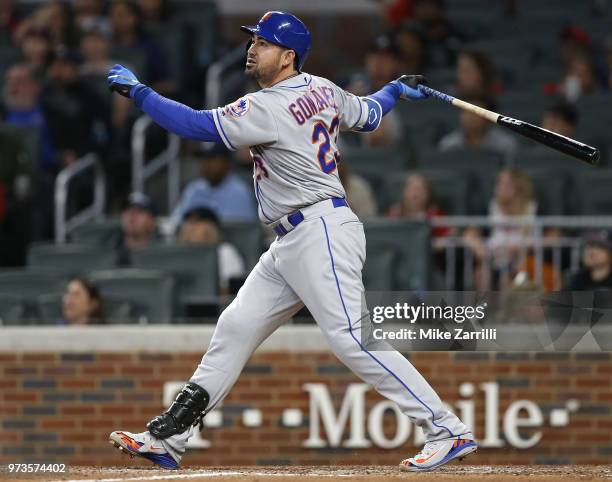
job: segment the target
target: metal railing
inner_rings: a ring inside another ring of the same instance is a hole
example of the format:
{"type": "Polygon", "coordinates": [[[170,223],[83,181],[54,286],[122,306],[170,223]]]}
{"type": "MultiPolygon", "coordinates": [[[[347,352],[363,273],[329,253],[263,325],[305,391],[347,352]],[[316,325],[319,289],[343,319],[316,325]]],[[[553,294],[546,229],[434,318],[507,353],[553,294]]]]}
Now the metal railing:
{"type": "Polygon", "coordinates": [[[476,289],[500,289],[492,283],[495,278],[510,279],[519,272],[531,271],[530,280],[540,286],[545,282],[545,270],[554,275],[548,281],[554,291],[563,288],[562,277],[564,268],[574,272],[579,269],[583,240],[579,233],[586,230],[605,229],[612,229],[612,216],[579,216],[510,217],[501,221],[495,221],[485,216],[444,216],[431,219],[432,227],[450,228],[450,235],[433,237],[434,253],[443,260],[443,279],[444,289],[451,290],[457,289],[459,280],[463,290],[476,289]],[[521,229],[520,239],[510,237],[505,241],[492,244],[489,237],[485,235],[475,240],[465,237],[464,233],[467,228],[487,229],[492,231],[498,228],[521,229]],[[552,228],[575,234],[549,236],[552,228]],[[529,256],[533,265],[528,269],[525,263],[529,256]]]}
{"type": "Polygon", "coordinates": [[[233,67],[245,57],[245,50],[244,46],[239,46],[220,59],[210,65],[207,72],[206,81],[206,89],[205,93],[206,105],[210,108],[214,108],[223,104],[222,85],[223,74],[229,69],[233,67]]]}
{"type": "Polygon", "coordinates": [[[67,235],[75,228],[91,220],[103,217],[106,204],[106,177],[102,166],[95,153],[89,153],[62,170],[57,176],[55,182],[54,198],[55,206],[55,239],[57,243],[64,243],[67,239],[67,235]],[[84,173],[93,170],[94,176],[94,192],[93,201],[91,205],[69,218],[68,217],[68,200],[69,186],[72,181],[84,173]]]}
{"type": "Polygon", "coordinates": [[[136,192],[144,192],[146,181],[162,169],[167,167],[167,194],[168,206],[171,211],[178,201],[180,193],[180,162],[179,158],[180,142],[180,137],[168,132],[168,144],[166,148],[154,158],[147,162],[145,158],[146,134],[147,129],[153,122],[150,117],[145,115],[136,120],[133,127],[132,134],[132,190],[136,192]]]}

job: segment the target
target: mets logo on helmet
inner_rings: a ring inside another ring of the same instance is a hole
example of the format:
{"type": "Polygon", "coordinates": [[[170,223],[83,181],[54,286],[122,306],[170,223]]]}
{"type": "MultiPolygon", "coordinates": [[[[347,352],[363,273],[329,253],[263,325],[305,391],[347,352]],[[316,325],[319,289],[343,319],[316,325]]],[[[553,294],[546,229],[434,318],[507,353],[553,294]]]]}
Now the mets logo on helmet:
{"type": "Polygon", "coordinates": [[[250,100],[246,97],[242,97],[233,103],[226,106],[224,110],[226,114],[228,114],[233,117],[242,117],[247,113],[250,108],[250,100]]]}

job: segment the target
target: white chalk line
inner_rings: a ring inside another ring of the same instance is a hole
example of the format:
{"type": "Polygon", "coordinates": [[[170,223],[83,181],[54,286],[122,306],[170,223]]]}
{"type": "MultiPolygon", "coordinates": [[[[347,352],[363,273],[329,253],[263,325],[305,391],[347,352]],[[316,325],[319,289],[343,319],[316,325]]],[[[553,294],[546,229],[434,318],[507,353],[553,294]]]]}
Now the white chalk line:
{"type": "Polygon", "coordinates": [[[280,477],[350,477],[359,476],[359,474],[329,474],[311,473],[301,474],[279,473],[257,472],[245,472],[223,471],[212,472],[211,471],[185,474],[165,475],[134,477],[112,478],[98,479],[94,478],[88,479],[75,479],[51,481],[52,482],[119,482],[149,480],[160,480],[187,479],[201,477],[219,477],[242,476],[280,477]]]}

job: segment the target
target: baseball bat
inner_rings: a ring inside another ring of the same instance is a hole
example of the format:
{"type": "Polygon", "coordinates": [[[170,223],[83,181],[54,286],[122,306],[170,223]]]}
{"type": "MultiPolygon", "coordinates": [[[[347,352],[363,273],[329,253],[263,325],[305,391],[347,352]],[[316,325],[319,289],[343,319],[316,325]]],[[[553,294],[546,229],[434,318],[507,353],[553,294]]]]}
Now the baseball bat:
{"type": "Polygon", "coordinates": [[[515,132],[563,153],[567,154],[591,165],[596,165],[600,157],[600,151],[595,147],[585,144],[573,139],[550,131],[526,122],[506,116],[494,112],[456,98],[431,88],[425,85],[419,84],[418,89],[429,97],[433,97],[442,101],[453,105],[461,109],[471,112],[492,122],[505,127],[515,132]]]}

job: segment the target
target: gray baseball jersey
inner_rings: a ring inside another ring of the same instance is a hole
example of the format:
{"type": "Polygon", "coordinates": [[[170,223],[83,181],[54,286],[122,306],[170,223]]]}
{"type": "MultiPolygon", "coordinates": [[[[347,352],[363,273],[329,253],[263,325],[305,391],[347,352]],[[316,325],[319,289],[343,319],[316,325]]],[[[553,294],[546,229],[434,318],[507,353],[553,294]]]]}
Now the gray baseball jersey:
{"type": "Polygon", "coordinates": [[[259,218],[266,223],[270,223],[298,209],[332,197],[345,197],[345,192],[339,178],[336,167],[339,160],[337,141],[339,130],[358,129],[366,123],[369,109],[365,100],[345,91],[327,79],[301,72],[270,87],[242,97],[233,103],[214,111],[215,124],[225,145],[232,150],[249,146],[254,163],[254,187],[259,206],[259,218]]]}

